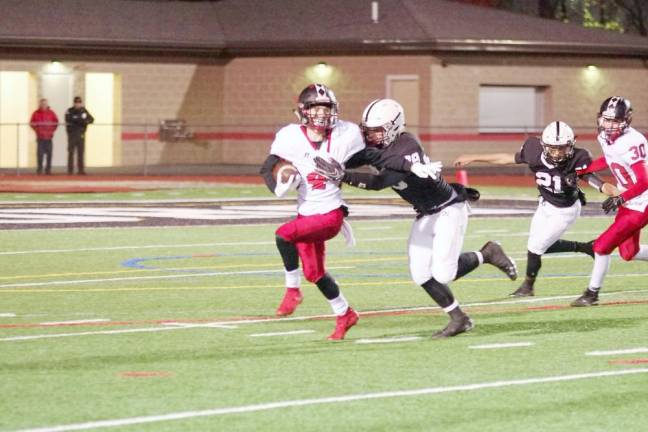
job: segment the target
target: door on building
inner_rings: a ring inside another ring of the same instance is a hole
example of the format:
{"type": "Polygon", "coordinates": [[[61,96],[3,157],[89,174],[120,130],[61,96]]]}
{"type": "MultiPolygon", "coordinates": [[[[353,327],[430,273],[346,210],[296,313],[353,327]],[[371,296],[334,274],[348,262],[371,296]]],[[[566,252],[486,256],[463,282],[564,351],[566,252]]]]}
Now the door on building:
{"type": "Polygon", "coordinates": [[[86,135],[86,165],[90,167],[108,167],[120,165],[121,141],[120,115],[121,111],[120,101],[121,97],[121,81],[118,75],[111,73],[85,73],[85,107],[91,113],[95,120],[93,125],[89,126],[86,135]]]}
{"type": "Polygon", "coordinates": [[[53,140],[52,167],[62,167],[67,165],[67,136],[65,126],[65,113],[68,108],[72,106],[73,96],[73,75],[68,73],[44,73],[41,77],[42,98],[46,98],[51,108],[56,114],[61,125],[56,130],[53,140]]]}
{"type": "MultiPolygon", "coordinates": [[[[35,142],[34,136],[29,127],[29,121],[33,107],[30,103],[30,95],[33,94],[34,82],[33,76],[29,72],[23,71],[0,71],[0,167],[20,168],[30,166],[29,142],[35,142]]],[[[34,162],[35,158],[34,152],[30,152],[34,162]]]]}
{"type": "Polygon", "coordinates": [[[403,106],[405,112],[406,128],[409,132],[418,135],[420,122],[420,106],[419,79],[418,75],[388,75],[386,78],[386,93],[387,97],[395,100],[403,106]]]}

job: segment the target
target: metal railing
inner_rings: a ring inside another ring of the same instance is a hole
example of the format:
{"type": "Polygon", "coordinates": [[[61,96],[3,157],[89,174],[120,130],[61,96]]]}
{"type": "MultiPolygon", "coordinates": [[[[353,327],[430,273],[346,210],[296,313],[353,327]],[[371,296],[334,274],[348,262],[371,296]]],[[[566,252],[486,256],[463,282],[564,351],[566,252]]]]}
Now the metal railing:
{"type": "MultiPolygon", "coordinates": [[[[194,174],[223,173],[227,174],[254,173],[267,154],[276,131],[284,125],[276,124],[257,125],[195,124],[174,120],[157,123],[130,123],[108,124],[97,123],[89,125],[86,134],[86,164],[92,171],[119,174],[194,174]]],[[[433,159],[443,161],[447,167],[459,153],[515,152],[527,137],[540,134],[544,126],[512,129],[511,125],[486,130],[475,125],[454,126],[411,126],[407,128],[419,136],[424,147],[433,159]]],[[[36,135],[28,123],[0,123],[0,172],[20,172],[31,171],[36,167],[36,135]]],[[[67,163],[67,138],[64,124],[59,124],[53,139],[53,167],[65,167],[67,163]]],[[[600,149],[595,139],[596,133],[595,125],[573,126],[577,139],[577,145],[587,148],[595,154],[600,154],[600,149]]],[[[632,125],[643,132],[648,128],[632,125]]]]}

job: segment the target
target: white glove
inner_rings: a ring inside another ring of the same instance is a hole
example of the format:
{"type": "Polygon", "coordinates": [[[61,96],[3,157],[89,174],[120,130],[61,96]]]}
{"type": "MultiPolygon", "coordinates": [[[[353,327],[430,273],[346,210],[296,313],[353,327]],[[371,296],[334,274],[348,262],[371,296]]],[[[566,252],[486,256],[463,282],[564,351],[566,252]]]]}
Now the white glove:
{"type": "Polygon", "coordinates": [[[298,174],[291,174],[285,183],[281,180],[283,176],[279,175],[277,181],[276,186],[274,192],[277,197],[282,197],[289,191],[296,188],[299,183],[300,178],[298,174]]]}
{"type": "Polygon", "coordinates": [[[438,179],[442,168],[442,162],[437,161],[424,164],[422,164],[419,162],[412,164],[411,168],[411,172],[418,176],[418,177],[425,178],[429,177],[435,180],[438,179]]]}

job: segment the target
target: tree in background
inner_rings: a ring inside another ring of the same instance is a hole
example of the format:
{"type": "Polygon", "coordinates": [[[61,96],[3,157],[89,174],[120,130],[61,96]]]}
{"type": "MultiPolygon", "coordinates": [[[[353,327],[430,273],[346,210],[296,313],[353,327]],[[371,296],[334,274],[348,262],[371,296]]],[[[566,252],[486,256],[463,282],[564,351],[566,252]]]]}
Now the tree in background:
{"type": "Polygon", "coordinates": [[[564,22],[578,23],[589,28],[598,28],[620,32],[637,33],[644,36],[648,36],[648,0],[642,0],[455,0],[464,3],[470,3],[538,16],[543,18],[554,19],[564,22]]]}

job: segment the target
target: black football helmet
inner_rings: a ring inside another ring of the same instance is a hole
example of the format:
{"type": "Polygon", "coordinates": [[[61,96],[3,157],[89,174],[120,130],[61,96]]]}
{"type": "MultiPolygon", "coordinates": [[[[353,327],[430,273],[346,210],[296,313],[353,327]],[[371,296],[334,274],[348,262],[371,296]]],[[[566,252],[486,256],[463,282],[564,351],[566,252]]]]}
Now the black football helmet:
{"type": "Polygon", "coordinates": [[[311,84],[302,90],[298,98],[297,109],[295,112],[303,125],[320,130],[326,130],[331,129],[335,126],[338,116],[338,103],[333,91],[323,84],[311,84]],[[328,107],[328,110],[312,110],[313,107],[328,107]]]}
{"type": "Polygon", "coordinates": [[[613,142],[624,133],[631,123],[633,111],[629,100],[619,96],[614,96],[606,99],[601,106],[598,114],[597,121],[599,133],[603,131],[608,141],[613,142]]]}

